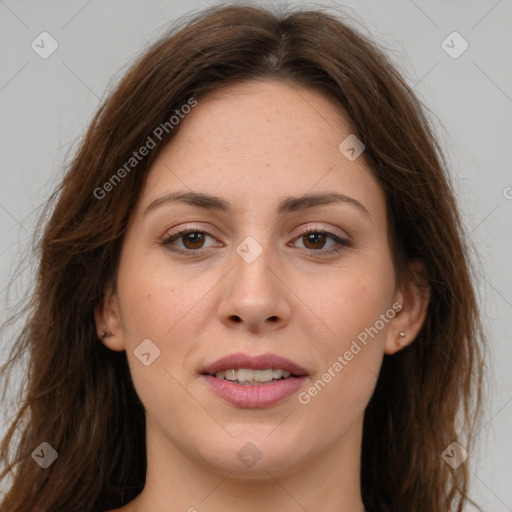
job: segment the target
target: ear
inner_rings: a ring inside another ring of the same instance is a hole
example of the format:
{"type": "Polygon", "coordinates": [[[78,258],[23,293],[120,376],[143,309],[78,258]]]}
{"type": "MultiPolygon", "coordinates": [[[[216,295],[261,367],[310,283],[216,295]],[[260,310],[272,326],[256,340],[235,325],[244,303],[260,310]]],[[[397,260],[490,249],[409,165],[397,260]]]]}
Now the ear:
{"type": "Polygon", "coordinates": [[[404,282],[397,290],[395,294],[395,303],[401,304],[401,309],[396,313],[395,317],[391,320],[387,335],[385,346],[385,354],[393,354],[412,343],[417,336],[426,318],[430,296],[430,286],[428,282],[427,271],[424,261],[414,260],[409,263],[410,275],[412,276],[404,282]]]}
{"type": "Polygon", "coordinates": [[[104,295],[101,303],[96,306],[94,311],[97,334],[102,343],[108,348],[115,351],[121,351],[125,350],[124,332],[120,318],[116,295],[112,283],[108,282],[105,287],[104,295]],[[106,336],[102,336],[102,333],[106,333],[106,336]]]}

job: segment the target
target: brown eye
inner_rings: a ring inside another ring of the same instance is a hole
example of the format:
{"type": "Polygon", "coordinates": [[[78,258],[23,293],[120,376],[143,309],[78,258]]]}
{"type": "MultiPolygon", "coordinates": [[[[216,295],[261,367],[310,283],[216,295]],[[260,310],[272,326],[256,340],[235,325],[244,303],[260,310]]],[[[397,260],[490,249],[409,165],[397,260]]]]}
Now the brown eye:
{"type": "Polygon", "coordinates": [[[296,240],[296,242],[302,240],[303,248],[312,254],[320,256],[327,255],[333,255],[347,248],[352,246],[351,242],[347,239],[341,238],[330,232],[322,231],[314,228],[303,231],[301,235],[296,240]],[[332,242],[330,247],[324,248],[329,239],[332,242]]]}
{"type": "Polygon", "coordinates": [[[188,249],[200,249],[204,241],[204,236],[203,232],[188,232],[181,235],[183,242],[184,246],[188,249]]]}
{"type": "Polygon", "coordinates": [[[183,230],[165,237],[160,243],[172,252],[184,255],[193,255],[196,253],[200,253],[204,246],[205,241],[207,237],[211,238],[215,240],[212,236],[205,232],[194,229],[190,229],[186,230],[183,230]]]}
{"type": "MultiPolygon", "coordinates": [[[[175,233],[167,235],[161,242],[168,250],[177,254],[185,256],[195,256],[203,254],[208,247],[204,245],[207,237],[215,241],[217,246],[223,245],[206,232],[195,229],[185,229],[175,233]]],[[[351,242],[347,239],[343,239],[330,232],[326,232],[316,229],[309,229],[301,234],[294,242],[301,240],[303,245],[303,249],[314,255],[321,256],[326,255],[333,255],[351,246],[351,242]],[[329,240],[331,241],[331,246],[324,249],[329,240]]]]}
{"type": "Polygon", "coordinates": [[[327,239],[326,235],[322,232],[314,232],[303,235],[303,239],[305,240],[305,244],[306,248],[311,249],[322,249],[327,239]]]}

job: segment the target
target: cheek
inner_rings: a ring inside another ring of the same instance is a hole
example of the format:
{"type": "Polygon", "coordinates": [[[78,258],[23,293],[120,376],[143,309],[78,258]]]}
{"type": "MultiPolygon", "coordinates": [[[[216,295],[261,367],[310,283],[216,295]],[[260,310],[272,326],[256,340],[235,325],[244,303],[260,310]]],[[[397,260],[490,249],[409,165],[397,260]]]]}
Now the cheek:
{"type": "Polygon", "coordinates": [[[200,309],[201,298],[206,292],[202,289],[209,284],[202,281],[201,287],[194,282],[193,275],[177,271],[169,262],[162,250],[144,251],[135,249],[121,261],[118,280],[119,284],[120,309],[121,317],[132,342],[140,338],[152,338],[162,341],[171,337],[170,331],[182,329],[180,323],[183,318],[196,315],[196,309],[200,309]]]}
{"type": "Polygon", "coordinates": [[[220,277],[211,272],[199,274],[191,269],[186,272],[176,270],[162,251],[146,251],[133,247],[121,261],[118,278],[118,291],[120,315],[123,322],[125,345],[133,379],[142,399],[145,395],[150,400],[156,399],[155,389],[167,388],[162,397],[164,403],[172,398],[183,399],[175,385],[168,388],[167,384],[176,384],[173,375],[183,381],[184,376],[191,353],[197,349],[199,341],[208,330],[207,325],[214,313],[209,298],[208,291],[214,288],[220,277]],[[142,341],[148,339],[155,345],[158,356],[147,368],[136,356],[142,341]]]}
{"type": "Polygon", "coordinates": [[[299,409],[311,428],[303,429],[304,435],[303,443],[307,443],[307,436],[313,430],[317,438],[328,442],[337,440],[342,433],[347,431],[360,420],[369,402],[375,388],[378,374],[371,369],[356,357],[340,370],[334,365],[330,365],[325,373],[312,381],[310,386],[298,396],[299,409]]]}
{"type": "Polygon", "coordinates": [[[189,278],[177,272],[171,272],[168,266],[135,248],[123,258],[119,269],[118,282],[119,309],[123,324],[127,356],[131,374],[136,391],[145,408],[152,417],[158,418],[165,423],[169,413],[189,417],[194,407],[184,387],[178,383],[183,380],[178,365],[186,359],[187,353],[196,338],[191,325],[197,326],[201,297],[205,293],[191,283],[189,278]],[[144,340],[150,340],[151,344],[145,341],[150,362],[147,366],[138,356],[143,352],[139,348],[144,340]]]}
{"type": "Polygon", "coordinates": [[[310,385],[296,398],[303,407],[309,422],[320,439],[330,439],[349,429],[362,415],[374,391],[384,352],[384,342],[388,324],[380,320],[380,315],[388,311],[386,301],[376,299],[371,293],[376,294],[374,289],[360,286],[353,289],[359,293],[354,294],[348,287],[340,288],[337,299],[328,306],[326,322],[334,333],[316,339],[320,342],[315,344],[315,350],[322,362],[318,373],[312,375],[310,385]]]}
{"type": "Polygon", "coordinates": [[[299,399],[299,403],[310,409],[312,418],[320,414],[325,420],[326,436],[334,424],[338,430],[346,427],[363,412],[373,392],[382,361],[384,348],[384,343],[390,321],[395,313],[392,307],[394,287],[394,275],[391,259],[372,257],[353,265],[348,265],[335,274],[331,274],[329,280],[321,280],[319,285],[304,301],[315,301],[314,309],[322,320],[324,326],[323,333],[315,338],[314,349],[322,360],[322,369],[312,377],[311,385],[299,399]]]}
{"type": "Polygon", "coordinates": [[[388,323],[381,324],[380,317],[391,309],[395,285],[395,280],[392,262],[390,258],[374,256],[368,253],[360,257],[356,256],[347,261],[337,269],[330,269],[326,277],[313,280],[312,282],[304,281],[299,294],[322,321],[324,328],[324,334],[321,338],[326,356],[332,359],[334,353],[346,350],[350,347],[351,341],[356,339],[360,333],[364,333],[377,322],[379,333],[374,338],[383,339],[388,323]]]}

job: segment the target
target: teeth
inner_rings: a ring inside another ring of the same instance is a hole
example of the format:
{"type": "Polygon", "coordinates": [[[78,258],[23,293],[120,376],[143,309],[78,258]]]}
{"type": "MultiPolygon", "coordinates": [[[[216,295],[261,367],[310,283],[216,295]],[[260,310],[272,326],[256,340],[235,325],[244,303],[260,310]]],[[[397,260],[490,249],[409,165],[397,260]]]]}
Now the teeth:
{"type": "Polygon", "coordinates": [[[237,380],[237,374],[236,370],[232,369],[230,369],[225,371],[225,379],[233,381],[233,380],[237,380]]]}
{"type": "MultiPolygon", "coordinates": [[[[263,382],[272,380],[273,378],[273,370],[271,369],[267,369],[265,370],[253,370],[254,380],[259,382],[263,382]]],[[[238,373],[239,377],[239,380],[243,380],[240,377],[240,371],[243,371],[239,369],[238,373]]],[[[248,379],[243,379],[246,380],[250,380],[248,379]]]]}
{"type": "Polygon", "coordinates": [[[248,369],[238,369],[237,374],[237,379],[240,381],[251,381],[255,380],[256,373],[254,370],[248,369]]]}
{"type": "Polygon", "coordinates": [[[289,378],[291,374],[290,372],[279,369],[252,370],[252,369],[241,368],[239,369],[229,369],[224,371],[220,371],[215,374],[216,378],[229,380],[230,381],[238,381],[245,384],[249,384],[253,385],[258,382],[269,382],[274,379],[277,380],[283,378],[289,378]]]}
{"type": "Polygon", "coordinates": [[[283,375],[283,370],[281,369],[273,369],[273,377],[274,379],[278,379],[282,377],[283,375]]]}

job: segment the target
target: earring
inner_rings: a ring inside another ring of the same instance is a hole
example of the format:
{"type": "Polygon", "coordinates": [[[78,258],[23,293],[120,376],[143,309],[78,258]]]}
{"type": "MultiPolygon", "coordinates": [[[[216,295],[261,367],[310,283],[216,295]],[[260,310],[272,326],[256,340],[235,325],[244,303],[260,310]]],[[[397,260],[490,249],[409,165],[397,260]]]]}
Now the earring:
{"type": "Polygon", "coordinates": [[[395,342],[397,346],[401,346],[402,344],[401,342],[404,337],[405,337],[405,333],[403,332],[399,332],[399,336],[396,338],[395,342]]]}
{"type": "Polygon", "coordinates": [[[108,337],[110,337],[114,335],[114,333],[110,332],[106,333],[108,332],[102,331],[100,336],[103,338],[108,337]]]}

